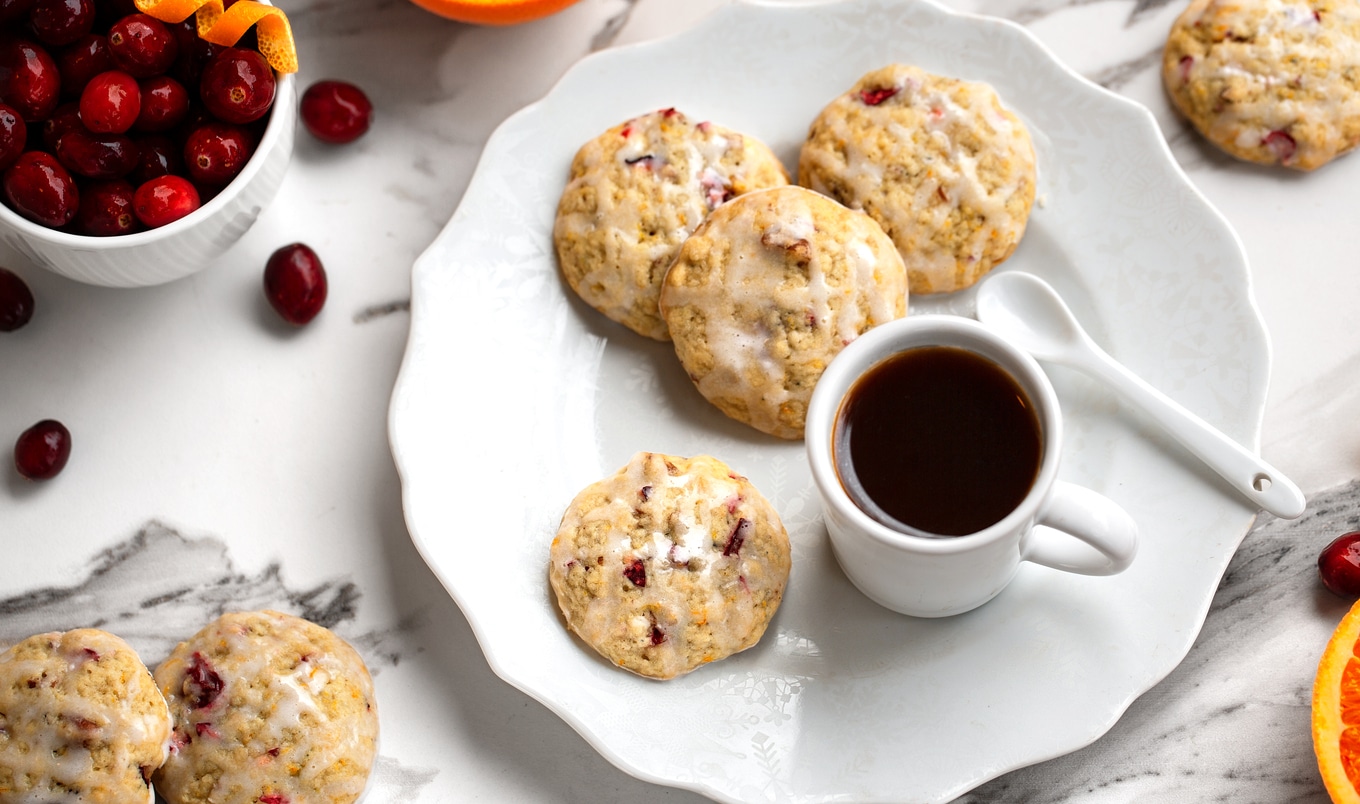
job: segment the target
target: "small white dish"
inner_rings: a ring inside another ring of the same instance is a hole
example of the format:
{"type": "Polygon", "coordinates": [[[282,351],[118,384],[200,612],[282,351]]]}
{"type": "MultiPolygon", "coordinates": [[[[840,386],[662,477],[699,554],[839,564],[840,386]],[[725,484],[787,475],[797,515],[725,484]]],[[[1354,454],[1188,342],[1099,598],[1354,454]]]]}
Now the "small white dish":
{"type": "MultiPolygon", "coordinates": [[[[413,270],[411,336],[390,409],[390,432],[411,539],[468,618],[494,671],[557,713],[614,764],[640,778],[728,801],[944,801],[1006,771],[1076,750],[1106,732],[1135,698],[1167,675],[1192,646],[1226,565],[1256,516],[1254,509],[1096,383],[1060,367],[1049,371],[1067,419],[1061,478],[1110,496],[1134,517],[1142,537],[1137,561],[1120,576],[1093,579],[1026,564],[996,601],[946,621],[906,618],[870,602],[844,577],[831,552],[801,443],[780,442],[729,420],[698,395],[668,345],[637,337],[578,302],[558,276],[549,233],[571,159],[579,145],[629,116],[667,106],[761,137],[791,167],[808,124],[824,104],[869,70],[895,60],[993,84],[1030,127],[1039,153],[1041,202],[1011,263],[1052,282],[1107,351],[1241,443],[1257,447],[1269,372],[1269,349],[1240,242],[1177,167],[1150,112],[1065,69],[1028,31],[1004,21],[954,13],[929,0],[851,0],[813,5],[730,4],[677,37],[594,54],[574,66],[545,98],[511,117],[492,136],[461,205],[413,270]],[[759,646],[673,681],[657,683],[610,667],[564,629],[546,581],[547,548],[566,505],[581,487],[615,470],[640,449],[717,455],[751,480],[779,510],[791,535],[794,568],[784,603],[759,646]]],[[[912,300],[913,311],[973,313],[971,292],[912,300]]]]}
{"type": "Polygon", "coordinates": [[[294,74],[277,75],[276,94],[268,123],[255,153],[240,173],[229,185],[192,214],[162,227],[116,237],[93,237],[58,231],[26,219],[0,202],[0,240],[39,266],[83,283],[113,287],[136,287],[163,284],[201,270],[243,236],[279,191],[292,154],[297,117],[296,83],[294,74]]]}

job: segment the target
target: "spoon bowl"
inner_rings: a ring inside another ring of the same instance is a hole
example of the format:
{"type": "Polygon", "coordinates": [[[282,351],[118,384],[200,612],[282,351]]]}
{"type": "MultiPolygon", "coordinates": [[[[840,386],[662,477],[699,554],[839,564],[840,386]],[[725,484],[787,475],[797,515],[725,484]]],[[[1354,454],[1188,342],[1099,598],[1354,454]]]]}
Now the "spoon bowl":
{"type": "Polygon", "coordinates": [[[1307,504],[1300,489],[1279,471],[1113,359],[1090,338],[1057,292],[1045,280],[1025,272],[1009,271],[992,274],[979,287],[977,297],[977,319],[1040,360],[1070,366],[1103,381],[1125,397],[1259,507],[1281,518],[1292,519],[1301,515],[1307,504]]]}

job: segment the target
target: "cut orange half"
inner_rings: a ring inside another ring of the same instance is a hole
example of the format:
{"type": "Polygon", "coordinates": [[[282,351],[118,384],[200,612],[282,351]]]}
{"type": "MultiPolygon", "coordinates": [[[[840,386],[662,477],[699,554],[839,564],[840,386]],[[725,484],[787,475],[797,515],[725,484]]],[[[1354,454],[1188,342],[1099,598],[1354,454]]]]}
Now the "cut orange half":
{"type": "Polygon", "coordinates": [[[1360,804],[1360,680],[1360,600],[1345,616],[1332,635],[1320,661],[1314,684],[1312,708],[1312,729],[1315,752],[1323,781],[1333,801],[1339,804],[1360,804]]]}
{"type": "Polygon", "coordinates": [[[226,9],[222,0],[134,0],[138,10],[164,22],[179,23],[194,14],[199,37],[214,44],[233,47],[253,25],[256,29],[260,51],[272,68],[281,73],[292,73],[298,70],[296,47],[286,14],[279,8],[251,0],[239,0],[226,9]]]}
{"type": "Polygon", "coordinates": [[[412,0],[419,6],[442,16],[459,21],[487,25],[510,25],[542,18],[574,4],[578,0],[412,0]]]}

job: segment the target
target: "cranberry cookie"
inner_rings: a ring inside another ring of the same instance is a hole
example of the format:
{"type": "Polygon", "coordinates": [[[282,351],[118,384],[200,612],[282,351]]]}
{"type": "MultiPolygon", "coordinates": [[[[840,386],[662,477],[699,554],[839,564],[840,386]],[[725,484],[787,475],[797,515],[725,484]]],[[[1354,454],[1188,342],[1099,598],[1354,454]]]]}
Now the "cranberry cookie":
{"type": "Polygon", "coordinates": [[[168,703],[175,723],[170,756],[155,778],[158,792],[171,804],[350,804],[362,795],[376,755],[378,722],[371,679],[361,656],[349,645],[327,629],[293,616],[272,611],[227,613],[178,646],[155,670],[155,680],[168,703]]]}
{"type": "Polygon", "coordinates": [[[1194,0],[1172,26],[1163,54],[1163,82],[1176,108],[1210,141],[1234,157],[1253,162],[1311,171],[1360,144],[1360,5],[1353,0],[1194,0]]]}
{"type": "Polygon", "coordinates": [[[893,64],[865,74],[849,91],[830,102],[813,122],[799,159],[799,183],[871,215],[892,239],[905,262],[912,294],[950,293],[970,286],[1011,254],[1023,236],[1036,193],[1036,161],[1029,132],[989,85],[930,74],[914,66],[893,64]]]}
{"type": "Polygon", "coordinates": [[[152,801],[151,776],[167,757],[172,722],[165,701],[136,652],[123,639],[98,629],[81,629],[60,633],[46,633],[29,637],[0,654],[0,802],[80,801],[95,804],[125,804],[152,801]]]}
{"type": "Polygon", "coordinates": [[[801,187],[791,186],[748,193],[719,208],[683,245],[664,283],[660,305],[679,359],[702,395],[731,417],[777,437],[796,440],[803,436],[808,401],[822,372],[841,349],[870,328],[906,315],[907,285],[903,261],[879,225],[863,213],[849,210],[831,199],[801,187]]]}
{"type": "Polygon", "coordinates": [[[790,571],[790,544],[778,514],[749,481],[715,458],[700,455],[691,459],[652,453],[638,453],[622,470],[583,489],[567,508],[550,550],[549,579],[568,627],[604,657],[620,667],[650,678],[670,679],[755,645],[779,606],[790,571]]]}
{"type": "Polygon", "coordinates": [[[664,275],[681,243],[716,206],[748,190],[788,184],[787,172],[768,147],[756,139],[708,122],[694,123],[674,109],[665,109],[618,124],[582,147],[572,163],[569,182],[560,200],[554,228],[554,243],[561,271],[568,284],[587,304],[641,334],[662,341],[669,339],[665,324],[658,313],[658,293],[664,275]]]}

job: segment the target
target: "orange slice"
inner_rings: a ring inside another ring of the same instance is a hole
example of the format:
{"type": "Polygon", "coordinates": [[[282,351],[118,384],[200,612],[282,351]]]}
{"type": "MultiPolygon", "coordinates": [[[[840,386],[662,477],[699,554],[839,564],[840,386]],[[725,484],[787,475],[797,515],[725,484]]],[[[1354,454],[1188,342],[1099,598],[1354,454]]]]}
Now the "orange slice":
{"type": "Polygon", "coordinates": [[[413,0],[417,5],[442,16],[459,21],[487,25],[506,26],[538,19],[557,12],[573,4],[578,0],[413,0]]]}
{"type": "Polygon", "coordinates": [[[222,0],[134,0],[138,10],[164,22],[177,23],[196,13],[196,24],[199,37],[211,43],[233,47],[252,26],[256,28],[259,50],[271,66],[280,73],[292,73],[298,70],[296,47],[286,14],[279,8],[250,0],[239,0],[226,9],[222,0]]]}
{"type": "Polygon", "coordinates": [[[1360,804],[1360,653],[1360,601],[1357,601],[1335,630],[1320,661],[1314,684],[1312,708],[1312,730],[1315,751],[1323,781],[1333,801],[1339,804],[1360,804]]]}

